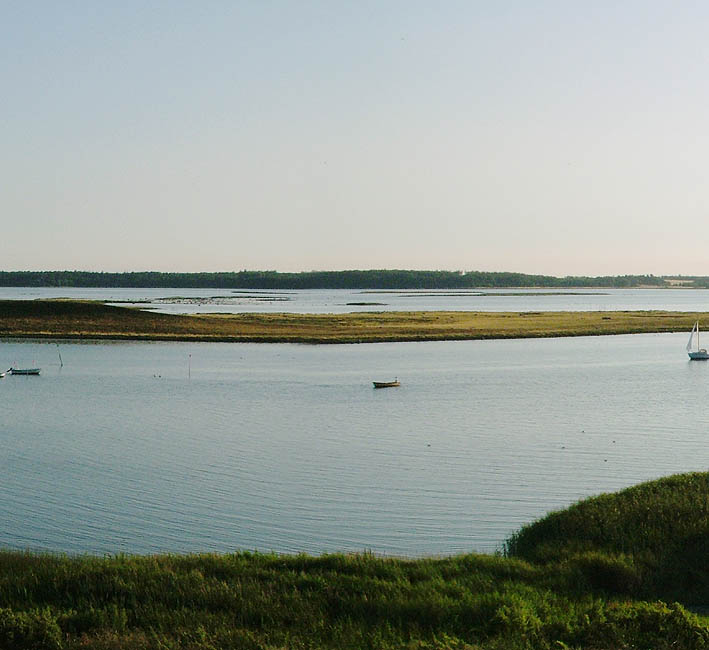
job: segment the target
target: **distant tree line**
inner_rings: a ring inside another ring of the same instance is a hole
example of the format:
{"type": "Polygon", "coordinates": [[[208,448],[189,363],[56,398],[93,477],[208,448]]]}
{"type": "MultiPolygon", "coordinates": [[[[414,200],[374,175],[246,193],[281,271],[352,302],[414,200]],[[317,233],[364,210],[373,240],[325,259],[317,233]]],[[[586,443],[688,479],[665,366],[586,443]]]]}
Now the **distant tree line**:
{"type": "MultiPolygon", "coordinates": [[[[348,270],[344,271],[318,271],[291,273],[272,271],[252,271],[201,273],[181,273],[143,272],[112,273],[77,271],[0,271],[0,286],[11,287],[156,288],[272,289],[276,290],[297,289],[450,289],[538,287],[545,288],[597,287],[614,288],[648,286],[667,287],[664,277],[651,275],[601,276],[597,277],[575,276],[561,277],[504,272],[389,270],[348,270]]],[[[692,278],[695,282],[694,286],[709,286],[709,278],[692,278]]]]}

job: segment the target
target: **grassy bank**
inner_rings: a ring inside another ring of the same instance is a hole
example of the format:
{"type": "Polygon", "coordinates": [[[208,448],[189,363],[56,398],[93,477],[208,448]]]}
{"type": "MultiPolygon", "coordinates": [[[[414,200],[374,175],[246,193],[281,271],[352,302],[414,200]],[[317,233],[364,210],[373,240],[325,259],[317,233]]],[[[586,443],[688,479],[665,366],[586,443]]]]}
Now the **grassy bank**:
{"type": "Polygon", "coordinates": [[[181,315],[161,314],[92,302],[70,301],[0,301],[0,337],[75,338],[252,342],[353,343],[362,342],[454,340],[603,335],[637,333],[689,331],[695,321],[709,322],[709,314],[655,311],[618,312],[393,312],[334,314],[279,314],[181,315]]]}
{"type": "Polygon", "coordinates": [[[709,643],[707,620],[690,612],[690,608],[703,610],[709,602],[709,574],[705,567],[706,541],[709,537],[708,474],[689,474],[649,483],[615,494],[589,499],[522,529],[508,544],[508,556],[462,555],[449,558],[410,560],[380,558],[370,555],[285,556],[250,554],[91,558],[0,552],[0,648],[194,649],[254,648],[384,648],[404,650],[562,648],[705,648],[709,643]]]}

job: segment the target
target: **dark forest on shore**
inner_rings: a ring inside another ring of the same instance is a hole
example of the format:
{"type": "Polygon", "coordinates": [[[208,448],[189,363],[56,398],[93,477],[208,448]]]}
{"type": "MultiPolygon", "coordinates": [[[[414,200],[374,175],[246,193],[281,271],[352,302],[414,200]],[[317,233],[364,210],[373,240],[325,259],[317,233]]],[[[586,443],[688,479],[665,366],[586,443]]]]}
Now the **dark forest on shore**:
{"type": "Polygon", "coordinates": [[[489,288],[588,288],[592,287],[623,288],[683,286],[693,288],[705,288],[709,286],[709,277],[683,276],[626,275],[589,277],[585,276],[568,276],[562,277],[505,272],[413,270],[347,270],[343,271],[316,271],[292,273],[273,271],[258,271],[179,273],[149,271],[116,273],[79,271],[0,271],[0,287],[163,288],[204,288],[274,290],[319,289],[456,289],[489,288]]]}

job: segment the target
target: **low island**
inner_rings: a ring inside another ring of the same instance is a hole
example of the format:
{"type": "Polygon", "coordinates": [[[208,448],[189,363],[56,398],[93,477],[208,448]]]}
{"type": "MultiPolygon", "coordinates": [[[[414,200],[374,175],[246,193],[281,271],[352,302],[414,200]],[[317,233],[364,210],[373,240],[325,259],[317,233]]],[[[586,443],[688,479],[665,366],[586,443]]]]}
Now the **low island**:
{"type": "Polygon", "coordinates": [[[9,301],[0,301],[0,337],[12,338],[97,339],[127,340],[298,343],[366,343],[396,341],[428,341],[585,336],[690,331],[697,320],[709,323],[709,314],[661,311],[497,312],[405,312],[393,311],[335,314],[254,313],[173,315],[88,301],[55,300],[9,301]]]}

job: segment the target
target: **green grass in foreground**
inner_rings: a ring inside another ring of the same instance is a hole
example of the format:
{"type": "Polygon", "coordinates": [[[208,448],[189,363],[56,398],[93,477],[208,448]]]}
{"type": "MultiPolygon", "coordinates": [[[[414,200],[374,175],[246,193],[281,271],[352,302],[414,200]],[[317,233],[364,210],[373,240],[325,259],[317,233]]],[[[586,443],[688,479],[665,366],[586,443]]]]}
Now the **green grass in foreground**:
{"type": "Polygon", "coordinates": [[[703,609],[709,602],[709,576],[704,565],[709,534],[708,474],[688,474],[665,479],[584,501],[524,528],[509,541],[507,557],[470,554],[438,559],[388,559],[367,555],[283,556],[243,553],[227,555],[76,557],[11,552],[0,552],[0,648],[66,648],[133,649],[310,648],[469,649],[576,648],[703,648],[709,646],[708,622],[686,608],[703,609]]]}

